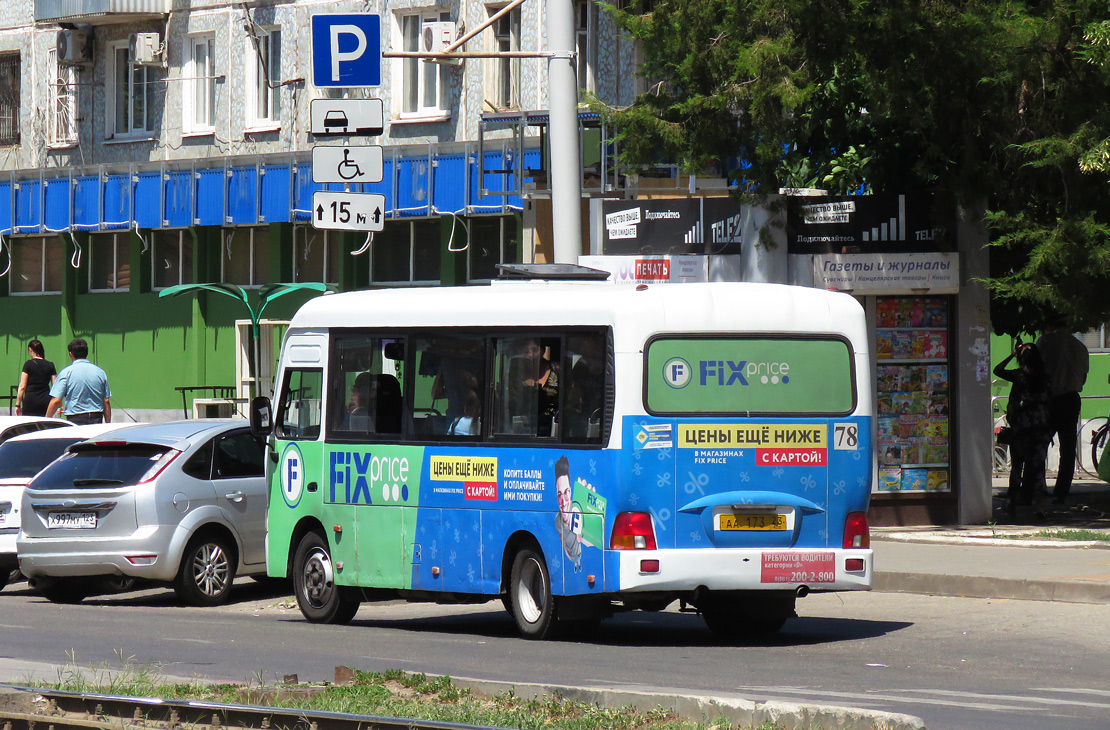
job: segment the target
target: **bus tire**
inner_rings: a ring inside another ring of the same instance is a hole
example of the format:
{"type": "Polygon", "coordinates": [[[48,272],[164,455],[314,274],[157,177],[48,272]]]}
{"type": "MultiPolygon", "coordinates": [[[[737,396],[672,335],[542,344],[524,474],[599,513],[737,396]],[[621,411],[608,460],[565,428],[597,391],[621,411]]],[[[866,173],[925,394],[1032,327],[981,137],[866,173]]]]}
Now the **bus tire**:
{"type": "Polygon", "coordinates": [[[552,594],[550,576],[543,557],[538,551],[526,546],[518,552],[514,559],[510,575],[509,601],[512,607],[512,614],[520,633],[524,638],[541,640],[553,637],[557,625],[555,599],[552,594]]]}
{"type": "Polygon", "coordinates": [[[294,558],[293,577],[294,591],[300,610],[307,620],[314,623],[347,624],[353,619],[360,606],[360,601],[352,598],[334,582],[334,568],[326,538],[318,532],[313,531],[305,534],[298,545],[294,558]]]}

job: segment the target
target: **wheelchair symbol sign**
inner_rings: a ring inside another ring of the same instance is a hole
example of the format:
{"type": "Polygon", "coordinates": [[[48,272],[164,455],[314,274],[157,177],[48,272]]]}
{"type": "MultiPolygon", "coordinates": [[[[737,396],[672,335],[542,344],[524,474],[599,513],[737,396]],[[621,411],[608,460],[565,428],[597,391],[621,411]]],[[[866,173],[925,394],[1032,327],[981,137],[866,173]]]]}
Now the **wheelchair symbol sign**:
{"type": "Polygon", "coordinates": [[[315,146],[312,150],[312,180],[316,183],[369,183],[383,181],[383,147],[375,145],[368,146],[315,146]]]}
{"type": "Polygon", "coordinates": [[[381,43],[380,16],[375,14],[318,14],[311,17],[311,31],[313,82],[316,87],[348,88],[362,86],[376,86],[381,84],[381,43]]]}

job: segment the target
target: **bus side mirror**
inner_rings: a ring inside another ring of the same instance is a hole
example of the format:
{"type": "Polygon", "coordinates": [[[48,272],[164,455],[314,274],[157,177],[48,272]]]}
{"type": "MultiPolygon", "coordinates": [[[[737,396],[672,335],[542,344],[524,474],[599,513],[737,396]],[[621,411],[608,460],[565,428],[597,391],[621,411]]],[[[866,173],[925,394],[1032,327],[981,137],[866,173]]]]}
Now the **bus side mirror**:
{"type": "Polygon", "coordinates": [[[259,438],[268,437],[272,431],[272,418],[271,403],[269,398],[264,396],[257,396],[251,400],[250,407],[250,426],[252,434],[259,438]]]}

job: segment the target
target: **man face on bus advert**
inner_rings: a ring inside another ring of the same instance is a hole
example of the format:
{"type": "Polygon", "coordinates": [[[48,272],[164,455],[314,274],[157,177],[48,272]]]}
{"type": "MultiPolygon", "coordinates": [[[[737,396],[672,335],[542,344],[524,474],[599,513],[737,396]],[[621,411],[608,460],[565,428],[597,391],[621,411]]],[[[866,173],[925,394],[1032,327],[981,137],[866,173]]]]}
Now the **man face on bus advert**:
{"type": "Polygon", "coordinates": [[[572,501],[569,475],[558,475],[556,481],[559,507],[564,524],[569,526],[572,518],[571,509],[572,501]]]}

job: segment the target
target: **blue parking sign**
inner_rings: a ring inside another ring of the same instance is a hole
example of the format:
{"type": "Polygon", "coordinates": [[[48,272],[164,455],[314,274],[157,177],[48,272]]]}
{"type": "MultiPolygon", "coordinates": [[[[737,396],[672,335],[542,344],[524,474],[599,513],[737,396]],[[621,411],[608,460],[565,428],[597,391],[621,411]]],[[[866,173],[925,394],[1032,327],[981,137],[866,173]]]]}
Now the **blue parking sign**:
{"type": "Polygon", "coordinates": [[[318,14],[311,17],[311,27],[313,82],[316,87],[352,87],[381,85],[380,16],[375,14],[318,14]]]}

